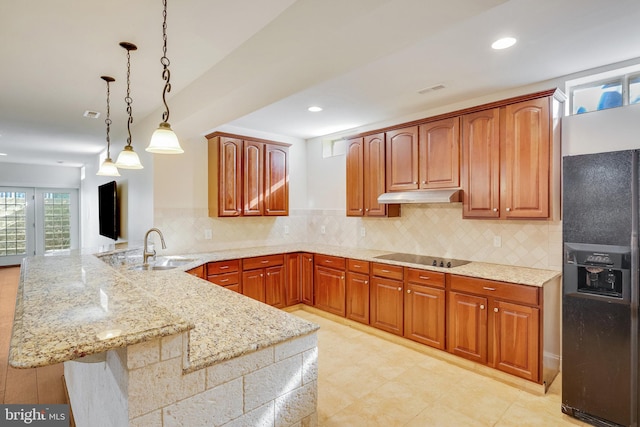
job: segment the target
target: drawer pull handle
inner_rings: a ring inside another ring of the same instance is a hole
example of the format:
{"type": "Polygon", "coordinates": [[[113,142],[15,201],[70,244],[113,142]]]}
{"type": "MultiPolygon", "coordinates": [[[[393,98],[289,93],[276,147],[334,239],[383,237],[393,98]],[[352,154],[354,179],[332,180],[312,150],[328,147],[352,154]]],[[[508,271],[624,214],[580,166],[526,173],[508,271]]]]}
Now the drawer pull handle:
{"type": "Polygon", "coordinates": [[[424,280],[428,280],[431,278],[428,276],[419,276],[420,279],[424,280]]]}
{"type": "Polygon", "coordinates": [[[261,263],[264,264],[269,263],[269,260],[262,260],[261,263]]]}
{"type": "Polygon", "coordinates": [[[495,291],[496,289],[497,288],[487,287],[483,287],[484,290],[491,291],[495,291]]]}
{"type": "Polygon", "coordinates": [[[220,282],[225,283],[223,282],[227,282],[231,279],[221,279],[220,282]]]}
{"type": "Polygon", "coordinates": [[[382,269],[381,271],[385,273],[389,273],[390,271],[391,270],[382,269]]]}
{"type": "Polygon", "coordinates": [[[227,269],[231,267],[227,265],[225,266],[221,266],[220,269],[221,270],[227,269]]]}

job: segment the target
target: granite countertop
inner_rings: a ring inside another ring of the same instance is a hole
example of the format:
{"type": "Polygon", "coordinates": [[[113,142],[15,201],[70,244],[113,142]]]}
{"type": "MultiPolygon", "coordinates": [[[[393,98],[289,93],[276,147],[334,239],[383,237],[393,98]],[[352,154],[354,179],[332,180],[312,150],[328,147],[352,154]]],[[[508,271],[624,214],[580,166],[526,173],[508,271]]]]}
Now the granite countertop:
{"type": "Polygon", "coordinates": [[[184,271],[208,262],[294,252],[307,252],[356,259],[372,262],[383,263],[467,276],[531,286],[541,287],[561,275],[560,271],[487,263],[473,261],[460,267],[444,268],[427,265],[381,259],[375,257],[388,254],[392,251],[386,251],[312,244],[291,244],[287,245],[256,247],[226,250],[208,253],[186,254],[182,256],[195,260],[179,268],[184,271]]]}
{"type": "Polygon", "coordinates": [[[133,271],[126,269],[117,270],[92,255],[72,255],[26,258],[22,265],[9,358],[10,365],[17,368],[29,368],[48,365],[98,354],[110,349],[126,346],[173,334],[189,331],[189,358],[185,371],[191,371],[300,336],[319,329],[317,325],[223,288],[216,286],[180,271],[133,271]]]}
{"type": "Polygon", "coordinates": [[[130,269],[131,264],[142,260],[132,255],[137,252],[128,248],[126,258],[118,251],[99,255],[102,260],[93,255],[74,253],[62,256],[26,258],[22,266],[9,359],[11,366],[21,368],[43,366],[76,359],[168,335],[189,331],[189,363],[185,370],[191,371],[315,331],[318,326],[282,311],[184,273],[188,270],[208,262],[292,252],[308,252],[410,267],[540,287],[560,276],[558,271],[475,262],[452,268],[442,268],[375,258],[390,252],[383,251],[309,244],[292,244],[227,250],[214,252],[182,255],[192,261],[170,271],[136,271],[130,269]]]}

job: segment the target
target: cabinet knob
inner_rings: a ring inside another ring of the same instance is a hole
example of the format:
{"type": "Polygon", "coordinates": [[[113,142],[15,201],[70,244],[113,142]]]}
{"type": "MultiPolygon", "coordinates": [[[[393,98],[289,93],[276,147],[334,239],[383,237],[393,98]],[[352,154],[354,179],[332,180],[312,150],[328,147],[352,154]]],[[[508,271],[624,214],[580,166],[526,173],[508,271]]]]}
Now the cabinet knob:
{"type": "Polygon", "coordinates": [[[428,182],[426,181],[422,181],[422,184],[426,184],[428,182]]]}
{"type": "Polygon", "coordinates": [[[511,211],[511,208],[506,208],[506,211],[509,212],[511,211]]]}
{"type": "Polygon", "coordinates": [[[267,276],[270,276],[270,273],[267,273],[267,276]]]}
{"type": "Polygon", "coordinates": [[[499,210],[496,208],[491,209],[494,211],[492,212],[496,212],[499,210]]]}
{"type": "Polygon", "coordinates": [[[368,285],[369,283],[368,279],[367,281],[366,279],[364,282],[365,285],[368,285]]]}
{"type": "Polygon", "coordinates": [[[263,277],[265,275],[261,273],[260,276],[261,277],[263,277]]]}
{"type": "Polygon", "coordinates": [[[496,306],[494,309],[494,313],[495,311],[497,313],[499,310],[496,306]]]}
{"type": "Polygon", "coordinates": [[[417,184],[417,182],[413,182],[413,184],[417,184]]]}
{"type": "Polygon", "coordinates": [[[484,310],[485,308],[484,304],[481,304],[480,307],[481,310],[484,310]]]}
{"type": "Polygon", "coordinates": [[[361,213],[363,209],[361,208],[359,210],[361,213]]]}
{"type": "Polygon", "coordinates": [[[369,208],[366,208],[365,211],[368,212],[369,210],[369,208]]]}
{"type": "Polygon", "coordinates": [[[344,280],[345,278],[345,276],[341,276],[341,280],[344,280]]]}
{"type": "Polygon", "coordinates": [[[398,291],[402,291],[402,287],[398,287],[398,289],[397,287],[398,291]]]}
{"type": "Polygon", "coordinates": [[[407,293],[410,294],[411,292],[410,288],[408,291],[407,289],[407,293]]]}

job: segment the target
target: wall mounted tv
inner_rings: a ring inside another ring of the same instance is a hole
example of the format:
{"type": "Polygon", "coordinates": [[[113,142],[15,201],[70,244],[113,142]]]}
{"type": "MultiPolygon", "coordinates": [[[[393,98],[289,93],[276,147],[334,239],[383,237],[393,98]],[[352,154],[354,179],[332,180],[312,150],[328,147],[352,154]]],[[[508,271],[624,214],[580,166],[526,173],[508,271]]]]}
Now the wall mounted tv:
{"type": "Polygon", "coordinates": [[[119,237],[119,210],[117,194],[117,185],[115,181],[113,181],[99,186],[98,196],[99,200],[99,234],[115,240],[119,237]]]}

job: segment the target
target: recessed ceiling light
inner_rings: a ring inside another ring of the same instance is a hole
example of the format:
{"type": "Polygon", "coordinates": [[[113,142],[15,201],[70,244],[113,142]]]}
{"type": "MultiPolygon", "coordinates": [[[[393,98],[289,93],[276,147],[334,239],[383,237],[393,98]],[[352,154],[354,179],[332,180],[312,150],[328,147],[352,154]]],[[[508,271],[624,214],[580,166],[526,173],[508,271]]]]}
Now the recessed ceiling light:
{"type": "Polygon", "coordinates": [[[100,115],[100,112],[92,111],[89,110],[85,111],[83,115],[84,117],[97,119],[100,115]]]}
{"type": "Polygon", "coordinates": [[[0,153],[0,156],[6,156],[9,154],[5,153],[0,153]]]}
{"type": "Polygon", "coordinates": [[[498,50],[509,48],[515,44],[517,40],[515,38],[511,37],[505,37],[495,41],[491,46],[493,49],[498,50]]]}
{"type": "Polygon", "coordinates": [[[308,111],[313,112],[319,112],[323,110],[321,107],[317,106],[310,106],[309,108],[308,106],[308,111]]]}

